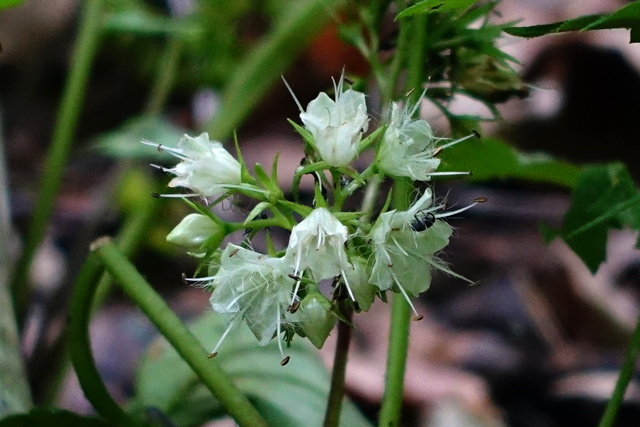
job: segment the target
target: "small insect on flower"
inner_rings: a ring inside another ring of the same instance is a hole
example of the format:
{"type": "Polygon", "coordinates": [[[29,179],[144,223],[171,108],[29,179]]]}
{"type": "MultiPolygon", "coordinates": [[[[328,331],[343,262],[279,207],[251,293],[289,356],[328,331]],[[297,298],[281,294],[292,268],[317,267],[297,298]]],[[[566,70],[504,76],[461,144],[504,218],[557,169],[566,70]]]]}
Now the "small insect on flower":
{"type": "Polygon", "coordinates": [[[430,212],[426,212],[421,210],[414,214],[414,220],[409,224],[413,230],[418,232],[423,231],[431,227],[435,223],[436,219],[435,215],[430,212]]]}

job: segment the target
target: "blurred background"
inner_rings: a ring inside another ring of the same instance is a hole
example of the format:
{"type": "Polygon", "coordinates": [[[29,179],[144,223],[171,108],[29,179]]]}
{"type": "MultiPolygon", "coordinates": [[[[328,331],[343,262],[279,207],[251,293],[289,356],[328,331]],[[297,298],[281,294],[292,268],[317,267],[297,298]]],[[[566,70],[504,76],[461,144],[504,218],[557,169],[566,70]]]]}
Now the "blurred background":
{"type": "MultiPolygon", "coordinates": [[[[595,426],[616,380],[622,356],[636,320],[640,295],[640,260],[633,233],[621,231],[610,236],[607,261],[594,276],[560,240],[545,245],[538,229],[541,223],[558,226],[569,205],[568,191],[551,186],[498,180],[487,182],[442,181],[436,188],[454,206],[485,195],[489,201],[450,221],[458,231],[442,258],[477,286],[440,274],[420,301],[425,320],[413,323],[406,384],[404,420],[405,426],[595,426]]],[[[203,129],[218,115],[222,92],[244,55],[263,37],[286,0],[200,1],[197,9],[194,0],[149,0],[143,5],[164,16],[186,16],[190,25],[182,30],[186,41],[176,79],[158,123],[140,125],[155,74],[165,50],[165,38],[147,28],[148,34],[124,34],[117,29],[131,23],[114,20],[99,46],[70,160],[45,240],[33,266],[30,279],[35,288],[24,331],[23,351],[35,400],[42,403],[51,380],[47,375],[50,352],[65,322],[70,287],[91,242],[97,236],[114,233],[122,225],[122,216],[142,193],[159,213],[133,258],[137,266],[180,316],[188,320],[209,309],[207,292],[182,283],[181,273],[192,274],[197,263],[163,240],[187,210],[181,202],[151,199],[152,191],[167,192],[168,177],[147,166],[158,160],[138,143],[141,125],[150,139],[159,142],[203,129]]],[[[530,40],[504,36],[500,45],[522,63],[516,66],[529,88],[529,96],[499,105],[504,120],[484,126],[483,135],[493,135],[528,152],[542,151],[577,164],[613,161],[625,162],[636,181],[639,177],[640,47],[630,43],[628,30],[610,30],[543,37],[530,40]]],[[[34,205],[77,30],[79,2],[75,0],[25,0],[23,5],[0,12],[0,130],[8,173],[14,237],[3,245],[18,253],[34,205]]],[[[123,400],[132,393],[133,376],[139,356],[157,333],[148,321],[116,291],[94,318],[92,341],[101,372],[115,396],[123,400]]],[[[248,164],[268,163],[280,152],[280,176],[284,186],[304,155],[299,139],[285,119],[297,119],[297,108],[283,84],[277,82],[255,106],[236,131],[248,164]]],[[[365,413],[375,417],[383,392],[389,307],[378,302],[370,312],[357,315],[353,347],[347,372],[349,394],[365,413]]],[[[282,72],[303,105],[327,88],[345,66],[347,74],[364,75],[367,63],[338,37],[334,23],[327,23],[282,72]]],[[[610,12],[626,4],[622,1],[502,0],[495,19],[527,25],[560,21],[581,15],[610,12]]],[[[84,413],[93,412],[71,374],[66,378],[57,405],[84,413]]],[[[637,426],[640,419],[640,385],[634,378],[619,419],[619,426],[637,426]]],[[[437,109],[425,104],[423,115],[443,137],[450,131],[437,109]]],[[[467,100],[454,107],[469,114],[486,114],[481,105],[467,100]]],[[[111,1],[114,12],[142,7],[139,1],[111,1]]],[[[332,362],[332,337],[320,354],[328,366],[332,362]]],[[[240,217],[243,213],[229,208],[219,213],[226,218],[240,217]]],[[[225,420],[210,425],[234,425],[225,420]]]]}

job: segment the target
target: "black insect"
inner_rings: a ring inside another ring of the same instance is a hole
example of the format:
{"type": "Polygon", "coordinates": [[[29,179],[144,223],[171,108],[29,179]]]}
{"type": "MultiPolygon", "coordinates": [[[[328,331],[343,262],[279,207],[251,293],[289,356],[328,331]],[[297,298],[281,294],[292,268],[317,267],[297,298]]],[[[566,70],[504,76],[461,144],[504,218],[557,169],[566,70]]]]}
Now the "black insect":
{"type": "Polygon", "coordinates": [[[410,223],[411,228],[415,231],[420,232],[426,230],[432,226],[435,222],[436,218],[434,214],[430,212],[418,211],[414,216],[415,219],[410,223]]]}

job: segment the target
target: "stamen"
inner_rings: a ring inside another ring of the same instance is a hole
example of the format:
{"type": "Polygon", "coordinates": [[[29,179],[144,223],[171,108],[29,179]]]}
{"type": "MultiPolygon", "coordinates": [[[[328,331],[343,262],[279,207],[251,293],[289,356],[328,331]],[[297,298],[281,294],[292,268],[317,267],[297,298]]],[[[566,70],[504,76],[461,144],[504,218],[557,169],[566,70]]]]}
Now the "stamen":
{"type": "Polygon", "coordinates": [[[164,168],[163,166],[154,164],[150,164],[151,167],[161,170],[163,172],[168,172],[168,169],[164,168]]]}
{"type": "Polygon", "coordinates": [[[209,356],[211,356],[209,358],[215,357],[218,353],[218,349],[222,342],[226,337],[231,330],[235,325],[235,324],[232,320],[227,327],[227,328],[220,338],[218,342],[212,351],[209,356]]]}
{"type": "Polygon", "coordinates": [[[452,141],[446,144],[439,146],[440,147],[438,148],[445,149],[452,146],[471,138],[475,136],[475,134],[472,134],[465,137],[461,138],[457,140],[452,141]]]}
{"type": "Polygon", "coordinates": [[[299,101],[291,88],[288,83],[285,79],[284,76],[281,76],[282,79],[284,83],[294,100],[299,109],[300,112],[304,112],[304,111],[299,101]]]}
{"type": "Polygon", "coordinates": [[[396,284],[409,305],[414,313],[416,318],[422,316],[418,314],[408,295],[402,286],[400,285],[398,280],[394,277],[394,279],[396,282],[396,284]]]}
{"type": "Polygon", "coordinates": [[[278,304],[277,309],[277,333],[276,337],[278,342],[278,347],[283,359],[281,362],[281,366],[284,366],[289,362],[290,358],[289,356],[284,357],[284,354],[282,346],[282,340],[280,336],[281,334],[281,324],[280,320],[281,320],[280,306],[278,304]]]}
{"type": "Polygon", "coordinates": [[[301,281],[297,281],[295,286],[291,302],[290,304],[293,305],[297,297],[297,293],[299,289],[301,281]]]}
{"type": "Polygon", "coordinates": [[[480,203],[484,203],[487,199],[484,197],[479,197],[473,200],[475,202],[465,207],[458,209],[454,211],[450,211],[442,213],[434,214],[435,217],[438,218],[446,217],[458,214],[471,208],[475,206],[480,203]]]}
{"type": "Polygon", "coordinates": [[[299,302],[301,301],[296,301],[288,307],[287,310],[289,313],[294,314],[299,308],[301,303],[299,302]]]}
{"type": "Polygon", "coordinates": [[[342,269],[341,271],[342,279],[347,289],[349,295],[352,301],[355,301],[355,298],[353,293],[349,285],[345,272],[342,269]]]}

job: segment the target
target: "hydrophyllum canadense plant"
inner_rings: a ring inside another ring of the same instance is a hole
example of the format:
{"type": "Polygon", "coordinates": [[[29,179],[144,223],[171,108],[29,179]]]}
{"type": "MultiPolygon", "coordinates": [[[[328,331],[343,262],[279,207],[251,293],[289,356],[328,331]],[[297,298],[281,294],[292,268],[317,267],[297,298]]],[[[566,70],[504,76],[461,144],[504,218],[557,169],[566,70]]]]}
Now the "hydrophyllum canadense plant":
{"type": "Polygon", "coordinates": [[[297,335],[307,338],[320,349],[337,321],[348,321],[351,312],[367,311],[377,296],[384,300],[387,291],[401,294],[412,308],[416,321],[421,318],[411,301],[429,288],[433,269],[459,277],[436,256],[449,242],[453,229],[444,219],[485,200],[477,199],[470,206],[447,212],[443,204],[436,203],[431,189],[426,187],[407,210],[389,210],[390,196],[380,212],[373,212],[373,201],[365,199],[361,212],[343,211],[344,202],[360,188],[377,185],[383,177],[404,178],[426,183],[438,175],[464,175],[468,172],[437,172],[440,161],[437,156],[442,150],[466,139],[450,140],[435,137],[428,123],[418,118],[419,105],[393,103],[383,123],[366,137],[370,121],[364,93],[346,87],[343,75],[334,86],[334,98],[322,92],[303,109],[295,96],[303,126],[291,122],[304,141],[306,156],[292,179],[293,200],[287,199],[277,183],[277,157],[269,176],[261,165],[255,165],[255,176],[250,174],[236,142],[237,159],[205,133],[194,138],[185,134],[174,149],[143,141],[177,157],[181,161],[174,167],[164,170],[175,175],[169,186],[186,188],[190,193],[165,196],[199,196],[205,204],[188,203],[198,212],[186,216],[167,237],[169,241],[182,246],[201,260],[201,265],[209,270],[209,276],[189,279],[212,291],[210,301],[214,311],[227,318],[227,328],[213,348],[211,357],[215,356],[229,332],[242,322],[246,323],[261,346],[277,339],[284,365],[288,361],[282,343],[288,343],[297,335]],[[255,199],[255,206],[243,223],[227,223],[215,215],[210,208],[235,194],[255,199]],[[312,174],[315,181],[313,206],[302,204],[297,196],[300,179],[305,174],[312,174]],[[275,248],[268,232],[273,226],[291,231],[287,248],[275,248]],[[374,160],[361,172],[349,166],[365,150],[375,150],[374,160]],[[261,230],[266,234],[267,253],[255,252],[251,239],[261,230]],[[244,241],[219,247],[225,237],[237,230],[245,230],[244,241]],[[332,292],[329,296],[321,292],[319,283],[331,279],[332,292]]]}

